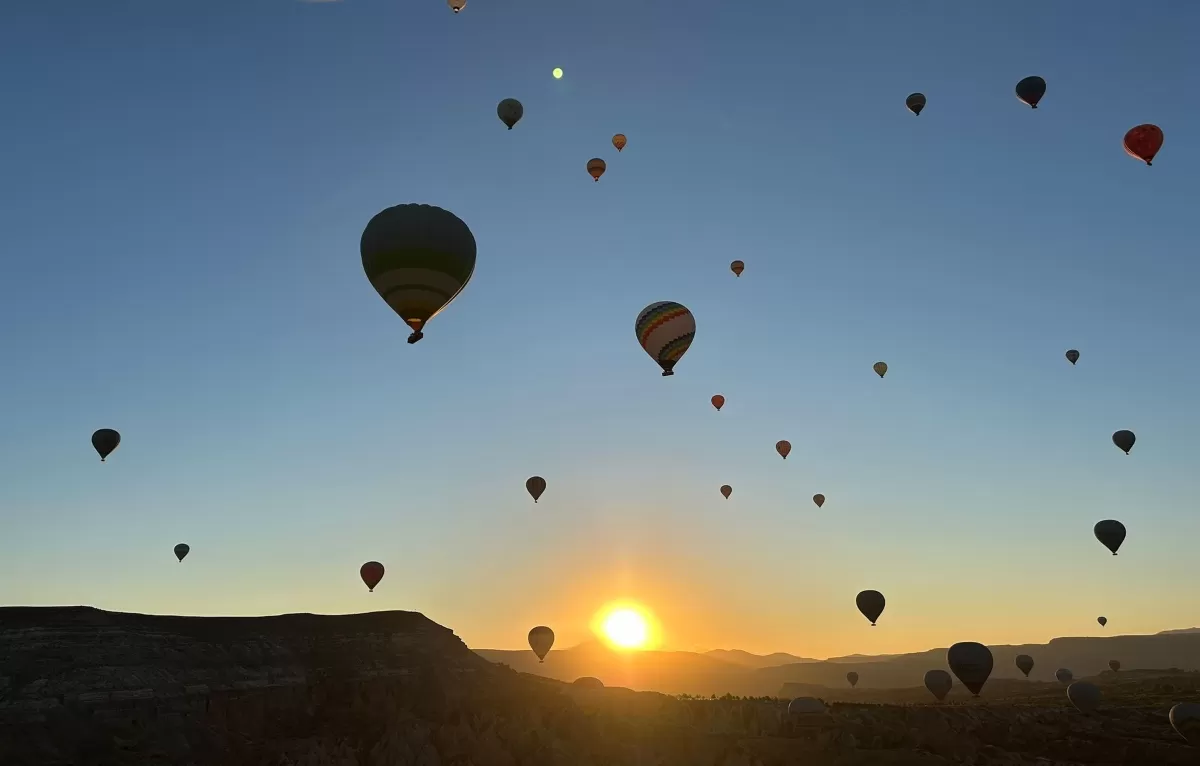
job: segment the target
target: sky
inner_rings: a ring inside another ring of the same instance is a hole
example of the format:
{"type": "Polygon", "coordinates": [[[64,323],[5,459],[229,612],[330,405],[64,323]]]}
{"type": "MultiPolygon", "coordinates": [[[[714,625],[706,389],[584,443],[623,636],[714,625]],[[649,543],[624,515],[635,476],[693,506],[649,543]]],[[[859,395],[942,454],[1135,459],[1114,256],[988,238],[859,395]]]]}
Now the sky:
{"type": "Polygon", "coordinates": [[[615,599],[636,601],[655,614],[663,648],[786,651],[809,657],[915,651],[969,639],[993,644],[1200,626],[1195,570],[1200,535],[1195,281],[1200,119],[1199,5],[1169,2],[1134,24],[1124,3],[927,4],[474,0],[457,16],[440,0],[58,0],[0,8],[0,360],[0,604],[86,604],[112,610],[207,615],[414,609],[451,628],[472,647],[521,648],[532,625],[551,625],[563,647],[586,639],[594,612],[615,599]],[[357,248],[364,225],[380,209],[409,201],[439,205],[463,218],[479,243],[474,278],[417,343],[364,277],[357,248]],[[668,379],[635,342],[633,319],[657,300],[681,301],[696,315],[696,341],[668,379]],[[1146,121],[1162,126],[1167,141],[1151,168],[1122,152],[1123,132],[1146,121]],[[1120,518],[1130,535],[1115,559],[1091,535],[1095,521],[1120,518]],[[880,589],[889,602],[875,629],[854,608],[856,592],[880,589]],[[1015,100],[1014,83],[1036,73],[1049,83],[1036,112],[1015,100]],[[123,445],[102,465],[88,440],[98,427],[120,429],[123,445]],[[503,97],[521,99],[525,117],[509,132],[494,114],[503,97]],[[369,595],[357,572],[367,559],[385,563],[385,580],[369,595]],[[1130,457],[1109,441],[1118,428],[1138,434],[1130,457]],[[536,506],[523,487],[534,473],[549,483],[536,506]],[[903,107],[913,90],[929,97],[919,118],[903,107]],[[609,163],[598,184],[584,170],[592,156],[609,163]],[[171,551],[182,540],[193,550],[181,565],[171,551]],[[785,462],[773,450],[783,438],[795,447],[785,462]]]}

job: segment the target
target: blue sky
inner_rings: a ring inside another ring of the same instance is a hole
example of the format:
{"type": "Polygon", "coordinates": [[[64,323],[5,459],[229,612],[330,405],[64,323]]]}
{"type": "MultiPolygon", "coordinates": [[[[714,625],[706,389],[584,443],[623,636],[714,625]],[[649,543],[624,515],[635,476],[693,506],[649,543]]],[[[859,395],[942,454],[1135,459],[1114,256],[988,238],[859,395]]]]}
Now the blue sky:
{"type": "Polygon", "coordinates": [[[660,618],[667,646],[789,651],[812,656],[919,649],[960,640],[1012,642],[1097,633],[1100,613],[1114,634],[1200,625],[1200,603],[1190,590],[1199,535],[1194,283],[1199,72],[1192,37],[1200,7],[1174,2],[1135,24],[1122,3],[943,5],[587,2],[475,0],[457,17],[439,0],[354,0],[314,4],[277,0],[66,0],[0,9],[0,241],[5,260],[0,320],[0,604],[90,604],[118,610],[210,614],[416,609],[453,628],[472,646],[520,647],[531,624],[553,625],[564,644],[584,638],[591,613],[612,598],[639,600],[660,618]],[[473,281],[416,344],[363,276],[357,239],[374,212],[407,201],[449,208],[472,228],[480,249],[473,281]],[[679,300],[695,312],[698,338],[671,378],[663,378],[633,338],[637,311],[655,300],[679,300]],[[1150,169],[1121,151],[1123,132],[1146,121],[1163,127],[1166,145],[1150,169]],[[1114,559],[1091,536],[1093,522],[1111,516],[1130,527],[1125,549],[1114,559]],[[1012,86],[1030,73],[1046,77],[1049,92],[1036,112],[1017,102],[1012,86]],[[884,591],[889,607],[873,631],[853,607],[862,588],[884,591]],[[121,430],[123,446],[102,466],[87,440],[101,426],[121,430]],[[501,98],[520,98],[526,115],[511,133],[494,116],[501,98]],[[388,566],[382,586],[368,596],[356,571],[369,558],[388,566]],[[1108,441],[1122,427],[1140,439],[1128,458],[1108,441]],[[522,487],[531,473],[550,484],[535,507],[522,487]],[[593,184],[584,167],[593,155],[607,159],[609,173],[593,184]],[[902,106],[912,90],[930,99],[919,119],[902,106]],[[193,547],[182,566],[170,554],[179,540],[193,547]],[[786,463],[772,449],[779,438],[795,445],[786,463]],[[619,156],[608,142],[616,131],[630,139],[619,156]],[[881,358],[892,368],[882,382],[870,370],[881,358]],[[719,391],[729,402],[719,414],[707,402],[719,391]]]}

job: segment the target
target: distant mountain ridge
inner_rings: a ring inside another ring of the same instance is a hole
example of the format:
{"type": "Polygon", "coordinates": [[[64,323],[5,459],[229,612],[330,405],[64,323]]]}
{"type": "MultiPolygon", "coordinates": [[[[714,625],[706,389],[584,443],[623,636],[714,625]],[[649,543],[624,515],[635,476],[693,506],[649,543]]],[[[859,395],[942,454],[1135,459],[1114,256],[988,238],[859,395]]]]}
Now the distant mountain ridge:
{"type": "Polygon", "coordinates": [[[751,668],[762,668],[796,663],[819,662],[820,660],[800,657],[786,653],[778,652],[767,655],[759,655],[738,649],[717,649],[704,652],[704,655],[733,664],[751,668]]]}

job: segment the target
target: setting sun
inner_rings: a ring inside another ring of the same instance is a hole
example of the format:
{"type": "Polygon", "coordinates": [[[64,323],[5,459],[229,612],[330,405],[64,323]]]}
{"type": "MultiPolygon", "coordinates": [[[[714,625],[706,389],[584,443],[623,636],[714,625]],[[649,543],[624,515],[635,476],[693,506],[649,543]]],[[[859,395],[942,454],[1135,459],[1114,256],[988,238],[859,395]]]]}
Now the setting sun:
{"type": "Polygon", "coordinates": [[[592,623],[593,632],[614,648],[624,650],[640,650],[656,648],[658,644],[659,634],[657,623],[651,613],[639,604],[626,601],[608,603],[596,613],[592,623]]]}

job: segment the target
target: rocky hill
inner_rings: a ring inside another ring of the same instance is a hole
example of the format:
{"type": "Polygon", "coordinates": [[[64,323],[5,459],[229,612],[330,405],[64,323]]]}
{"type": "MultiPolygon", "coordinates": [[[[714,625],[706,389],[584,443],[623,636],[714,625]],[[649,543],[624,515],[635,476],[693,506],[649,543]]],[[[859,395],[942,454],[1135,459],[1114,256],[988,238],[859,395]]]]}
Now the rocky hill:
{"type": "Polygon", "coordinates": [[[255,618],[185,618],[113,613],[77,608],[0,608],[0,763],[4,766],[209,766],[743,766],[909,764],[1048,764],[1111,763],[1181,765],[1199,763],[1200,753],[1171,732],[1164,713],[1172,698],[1197,692],[1191,680],[1147,679],[1105,687],[1106,702],[1099,715],[1084,717],[1064,705],[1061,689],[1046,688],[1044,698],[937,705],[877,705],[861,701],[833,702],[827,715],[811,720],[788,719],[785,702],[773,700],[681,700],[659,694],[561,683],[518,673],[475,656],[452,632],[415,613],[391,612],[339,616],[295,615],[255,618]]]}

